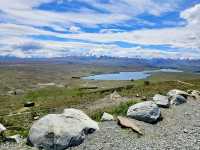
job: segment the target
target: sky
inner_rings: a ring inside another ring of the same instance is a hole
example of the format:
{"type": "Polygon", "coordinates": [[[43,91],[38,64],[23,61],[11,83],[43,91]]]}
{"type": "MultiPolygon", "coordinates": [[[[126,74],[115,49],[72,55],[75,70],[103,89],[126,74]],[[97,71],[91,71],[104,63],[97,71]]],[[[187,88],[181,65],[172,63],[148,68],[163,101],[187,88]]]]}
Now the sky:
{"type": "Polygon", "coordinates": [[[101,56],[118,57],[141,58],[149,59],[153,58],[188,59],[200,59],[200,0],[30,0],[0,0],[0,56],[4,56],[24,58],[45,58],[75,56],[101,56]]]}

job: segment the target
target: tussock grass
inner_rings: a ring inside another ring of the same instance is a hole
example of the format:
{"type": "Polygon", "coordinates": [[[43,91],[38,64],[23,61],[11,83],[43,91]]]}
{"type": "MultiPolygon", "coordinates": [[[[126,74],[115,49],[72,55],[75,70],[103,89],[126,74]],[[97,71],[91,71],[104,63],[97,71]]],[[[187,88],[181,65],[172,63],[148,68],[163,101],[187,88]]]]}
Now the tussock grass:
{"type": "Polygon", "coordinates": [[[93,120],[100,121],[103,114],[105,112],[109,113],[115,116],[121,115],[125,116],[123,115],[126,115],[128,108],[133,105],[139,102],[140,102],[142,101],[134,100],[128,100],[130,101],[120,103],[120,105],[112,107],[109,107],[103,108],[99,110],[97,110],[94,112],[89,113],[89,115],[93,120]]]}

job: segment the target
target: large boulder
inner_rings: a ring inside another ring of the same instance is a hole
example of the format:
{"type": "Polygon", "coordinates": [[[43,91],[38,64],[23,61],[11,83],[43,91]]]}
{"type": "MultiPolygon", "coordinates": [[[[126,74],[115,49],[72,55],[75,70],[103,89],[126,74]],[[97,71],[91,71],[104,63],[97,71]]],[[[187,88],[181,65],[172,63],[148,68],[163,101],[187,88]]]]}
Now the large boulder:
{"type": "Polygon", "coordinates": [[[101,118],[101,121],[110,121],[114,120],[114,118],[111,114],[104,112],[101,118]]]}
{"type": "Polygon", "coordinates": [[[173,96],[172,96],[168,99],[170,99],[170,104],[173,105],[179,105],[187,102],[187,99],[184,97],[180,95],[175,95],[173,96]]]}
{"type": "Polygon", "coordinates": [[[99,129],[98,125],[95,121],[91,120],[88,116],[81,111],[76,109],[65,109],[63,113],[61,114],[50,114],[45,116],[34,123],[29,131],[28,142],[31,145],[37,147],[41,149],[50,150],[63,150],[69,147],[74,146],[81,144],[84,140],[86,135],[94,132],[94,131],[99,129]]]}
{"type": "Polygon", "coordinates": [[[0,134],[4,132],[5,130],[6,132],[6,127],[3,127],[5,126],[0,123],[0,134]]]}
{"type": "Polygon", "coordinates": [[[149,123],[156,123],[161,117],[161,113],[159,107],[152,101],[147,101],[139,103],[138,103],[134,105],[130,106],[127,112],[127,116],[133,118],[137,120],[143,121],[149,123]]]}
{"type": "Polygon", "coordinates": [[[186,92],[181,90],[175,89],[172,90],[170,90],[167,94],[167,96],[172,97],[170,96],[180,95],[186,98],[190,95],[186,92]]]}
{"type": "Polygon", "coordinates": [[[169,98],[167,96],[159,95],[161,94],[157,94],[153,97],[153,101],[160,107],[167,108],[169,108],[170,104],[169,98]]]}

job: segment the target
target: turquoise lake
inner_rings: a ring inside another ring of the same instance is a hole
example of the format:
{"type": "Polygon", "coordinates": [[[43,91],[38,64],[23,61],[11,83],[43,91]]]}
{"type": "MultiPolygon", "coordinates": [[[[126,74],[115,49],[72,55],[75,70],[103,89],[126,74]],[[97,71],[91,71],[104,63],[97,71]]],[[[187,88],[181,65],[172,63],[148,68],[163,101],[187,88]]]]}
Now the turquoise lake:
{"type": "Polygon", "coordinates": [[[162,69],[158,70],[152,70],[146,71],[130,72],[121,72],[115,73],[103,74],[93,75],[85,77],[82,77],[82,79],[87,80],[136,80],[145,79],[151,76],[153,74],[151,73],[162,72],[173,72],[171,73],[175,72],[175,73],[179,72],[183,72],[184,71],[173,69],[162,69]]]}

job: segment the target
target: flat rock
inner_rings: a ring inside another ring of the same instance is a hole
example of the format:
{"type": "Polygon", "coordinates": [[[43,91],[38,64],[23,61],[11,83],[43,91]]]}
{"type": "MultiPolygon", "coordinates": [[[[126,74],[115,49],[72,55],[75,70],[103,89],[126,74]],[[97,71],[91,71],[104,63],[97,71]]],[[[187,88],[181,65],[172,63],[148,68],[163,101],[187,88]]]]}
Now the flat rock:
{"type": "Polygon", "coordinates": [[[190,95],[186,92],[181,90],[175,89],[172,90],[170,90],[167,94],[167,96],[172,97],[170,96],[180,95],[186,98],[190,95]]]}
{"type": "Polygon", "coordinates": [[[140,128],[131,120],[128,118],[119,116],[117,117],[118,123],[119,125],[126,128],[130,128],[134,131],[141,135],[143,135],[143,134],[140,128]]]}
{"type": "Polygon", "coordinates": [[[184,97],[180,95],[173,95],[175,96],[171,96],[170,99],[170,104],[173,105],[179,105],[187,102],[187,99],[184,97]]]}
{"type": "Polygon", "coordinates": [[[168,96],[164,96],[159,94],[156,94],[153,98],[153,100],[159,107],[168,108],[170,107],[170,102],[168,96]]]}
{"type": "Polygon", "coordinates": [[[65,109],[63,113],[61,114],[50,114],[43,117],[34,123],[29,131],[28,142],[31,145],[38,148],[48,150],[62,150],[72,146],[75,146],[81,144],[84,140],[86,135],[92,133],[96,130],[99,130],[98,124],[94,121],[89,118],[86,114],[79,110],[71,108],[72,109],[65,109]]]}
{"type": "Polygon", "coordinates": [[[155,123],[160,120],[161,115],[160,108],[152,101],[146,101],[144,102],[138,103],[134,105],[130,106],[127,112],[127,116],[133,118],[137,120],[143,121],[149,123],[155,123]]]}
{"type": "Polygon", "coordinates": [[[114,120],[114,118],[111,114],[104,112],[101,118],[101,121],[110,121],[114,120]]]}

